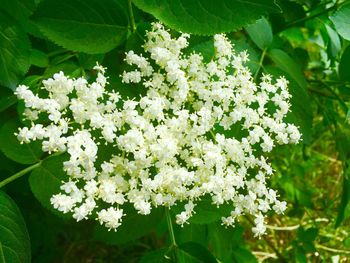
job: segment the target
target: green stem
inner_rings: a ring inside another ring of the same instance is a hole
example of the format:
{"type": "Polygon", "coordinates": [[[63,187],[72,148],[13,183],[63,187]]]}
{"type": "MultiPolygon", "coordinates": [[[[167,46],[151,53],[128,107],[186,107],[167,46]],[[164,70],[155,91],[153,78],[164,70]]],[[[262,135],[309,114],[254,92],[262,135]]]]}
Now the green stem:
{"type": "Polygon", "coordinates": [[[263,67],[263,63],[266,53],[267,49],[265,48],[262,53],[260,58],[259,65],[259,66],[254,76],[255,81],[256,79],[257,78],[261,68],[263,67]]]}
{"type": "Polygon", "coordinates": [[[325,9],[318,13],[302,18],[291,22],[285,26],[284,30],[288,28],[292,27],[303,22],[305,22],[314,18],[320,16],[338,8],[340,6],[338,2],[332,6],[326,9],[325,9]]]}
{"type": "Polygon", "coordinates": [[[171,246],[175,247],[177,246],[174,233],[173,228],[170,212],[170,209],[168,208],[166,208],[165,211],[167,222],[169,232],[171,241],[171,246]]]}
{"type": "Polygon", "coordinates": [[[133,13],[131,0],[128,0],[128,9],[129,17],[131,25],[131,29],[133,33],[134,32],[136,31],[136,26],[133,13]]]}
{"type": "Polygon", "coordinates": [[[21,177],[27,173],[31,171],[40,166],[42,161],[39,161],[39,162],[32,165],[26,168],[11,176],[7,178],[0,182],[0,188],[1,188],[11,182],[21,177]]]}

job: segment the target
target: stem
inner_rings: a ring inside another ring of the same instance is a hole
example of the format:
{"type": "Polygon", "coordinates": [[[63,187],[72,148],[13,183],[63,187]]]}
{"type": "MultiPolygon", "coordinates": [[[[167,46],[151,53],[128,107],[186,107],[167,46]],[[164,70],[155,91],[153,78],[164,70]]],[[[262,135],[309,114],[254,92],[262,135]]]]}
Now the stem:
{"type": "Polygon", "coordinates": [[[350,250],[345,250],[332,248],[324,246],[320,244],[316,244],[316,246],[315,244],[316,248],[322,249],[327,251],[337,253],[350,254],[350,250]]]}
{"type": "Polygon", "coordinates": [[[7,178],[0,182],[0,188],[1,188],[11,182],[21,177],[27,173],[31,171],[40,166],[42,161],[39,161],[39,162],[32,165],[26,168],[11,176],[7,178]]]}
{"type": "MultiPolygon", "coordinates": [[[[263,236],[262,237],[266,243],[274,252],[278,258],[279,260],[279,262],[283,262],[283,263],[287,262],[286,258],[284,258],[284,257],[274,245],[267,237],[263,236]]],[[[254,222],[247,216],[245,216],[245,217],[250,224],[253,225],[254,225],[254,222]]]]}
{"type": "Polygon", "coordinates": [[[267,230],[268,229],[280,231],[292,231],[296,230],[300,227],[299,223],[298,225],[288,226],[280,227],[278,226],[266,225],[267,230]]]}
{"type": "Polygon", "coordinates": [[[296,21],[291,22],[285,26],[283,30],[284,30],[298,24],[309,20],[322,15],[328,13],[328,12],[334,10],[332,9],[337,9],[339,6],[339,4],[337,3],[335,4],[329,8],[326,9],[320,12],[303,18],[295,20],[296,21]]]}
{"type": "Polygon", "coordinates": [[[170,214],[170,209],[168,208],[166,208],[165,211],[167,222],[169,232],[171,241],[171,246],[175,247],[177,246],[174,233],[173,229],[172,222],[170,214]]]}
{"type": "Polygon", "coordinates": [[[131,25],[131,29],[133,33],[134,32],[136,31],[136,26],[133,13],[131,0],[128,0],[128,9],[129,17],[131,25]]]}
{"type": "Polygon", "coordinates": [[[261,68],[263,67],[263,63],[266,53],[267,49],[265,48],[262,53],[261,56],[259,63],[259,66],[254,76],[254,79],[255,81],[259,73],[261,68]]]}

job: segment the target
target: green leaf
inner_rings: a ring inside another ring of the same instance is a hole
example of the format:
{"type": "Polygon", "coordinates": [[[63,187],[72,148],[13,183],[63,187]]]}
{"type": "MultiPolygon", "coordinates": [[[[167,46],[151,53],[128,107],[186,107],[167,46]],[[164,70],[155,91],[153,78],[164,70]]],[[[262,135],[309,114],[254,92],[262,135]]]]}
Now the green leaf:
{"type": "Polygon", "coordinates": [[[0,89],[0,112],[4,111],[5,110],[17,102],[17,98],[16,97],[13,93],[13,92],[7,89],[0,89]]]}
{"type": "MultiPolygon", "coordinates": [[[[195,212],[193,216],[189,219],[189,223],[200,224],[207,224],[212,223],[219,220],[224,216],[228,216],[232,210],[233,209],[232,204],[226,204],[220,205],[218,208],[217,206],[212,204],[212,200],[209,196],[205,196],[202,200],[198,201],[194,209],[195,212]]],[[[172,212],[176,214],[181,213],[184,209],[183,210],[183,205],[178,205],[171,208],[172,212]]]]}
{"type": "Polygon", "coordinates": [[[275,75],[273,76],[285,75],[289,82],[289,90],[292,96],[291,103],[291,111],[288,115],[290,121],[301,127],[303,142],[307,144],[310,143],[312,134],[312,116],[311,101],[309,96],[306,90],[307,86],[307,83],[302,71],[300,65],[291,58],[285,51],[278,49],[273,49],[268,51],[267,55],[271,58],[278,68],[284,72],[279,72],[275,68],[269,67],[265,67],[265,70],[269,73],[275,75]]]}
{"type": "Polygon", "coordinates": [[[57,44],[68,49],[93,54],[104,53],[111,50],[120,44],[125,40],[128,27],[128,20],[125,12],[121,5],[117,1],[105,0],[63,0],[59,1],[53,0],[43,0],[39,5],[33,17],[35,23],[40,29],[44,35],[57,44]]]}
{"type": "Polygon", "coordinates": [[[60,192],[61,181],[68,179],[68,175],[64,172],[63,167],[63,162],[67,160],[67,155],[61,155],[59,156],[53,156],[48,158],[42,162],[41,166],[32,171],[29,177],[29,182],[31,190],[39,202],[46,208],[52,211],[56,214],[61,216],[64,215],[53,208],[50,202],[50,198],[55,194],[60,192]]]}
{"type": "Polygon", "coordinates": [[[180,244],[178,249],[177,251],[178,259],[179,263],[199,262],[204,263],[217,263],[217,261],[215,257],[210,253],[208,249],[200,244],[193,242],[185,242],[187,243],[180,244]]]}
{"type": "MultiPolygon", "coordinates": [[[[9,88],[14,89],[29,68],[30,64],[29,61],[29,57],[31,46],[28,38],[25,32],[20,28],[16,26],[9,26],[2,22],[0,17],[0,84],[9,88]]],[[[2,15],[0,11],[0,16],[2,15]]]]}
{"type": "Polygon", "coordinates": [[[123,244],[137,239],[145,235],[146,235],[156,227],[163,216],[163,210],[159,208],[154,208],[150,215],[141,215],[137,213],[133,207],[129,206],[123,207],[125,215],[122,220],[122,225],[118,228],[116,232],[112,231],[108,231],[106,227],[99,225],[96,226],[94,233],[94,240],[101,241],[107,244],[116,245],[123,244]]]}
{"type": "Polygon", "coordinates": [[[303,227],[300,227],[298,230],[298,237],[301,241],[306,242],[313,242],[316,238],[318,234],[318,229],[316,228],[312,228],[312,227],[305,230],[303,227]]]}
{"type": "Polygon", "coordinates": [[[248,42],[247,38],[243,37],[242,37],[238,39],[231,39],[231,41],[234,45],[234,48],[236,52],[241,52],[247,50],[249,55],[249,61],[245,64],[251,71],[253,75],[258,69],[259,67],[259,60],[260,58],[258,53],[256,49],[248,42]]]}
{"type": "Polygon", "coordinates": [[[48,59],[47,55],[43,52],[39,50],[35,49],[33,49],[30,54],[30,64],[35,66],[43,68],[47,67],[49,62],[48,59]]]}
{"type": "Polygon", "coordinates": [[[348,46],[343,53],[340,60],[339,65],[339,78],[342,80],[346,81],[350,81],[350,46],[348,46]]]}
{"type": "Polygon", "coordinates": [[[349,31],[350,25],[350,4],[345,4],[347,5],[344,5],[331,16],[330,15],[330,20],[333,22],[338,33],[339,34],[345,39],[348,40],[350,40],[350,29],[349,31]]]}
{"type": "Polygon", "coordinates": [[[346,219],[345,211],[347,206],[350,202],[350,172],[349,163],[348,166],[343,176],[342,193],[341,200],[338,209],[338,213],[335,225],[335,227],[339,227],[342,222],[342,221],[346,219]]]}
{"type": "Polygon", "coordinates": [[[0,149],[6,157],[19,163],[26,164],[30,164],[35,163],[39,161],[42,155],[42,151],[40,146],[40,142],[32,142],[28,144],[20,144],[14,133],[18,132],[18,128],[20,125],[15,119],[11,119],[2,126],[0,130],[0,149]]]}
{"type": "Polygon", "coordinates": [[[240,246],[233,249],[232,258],[233,258],[233,262],[238,263],[242,262],[249,263],[256,263],[258,262],[255,257],[248,248],[240,247],[240,246]]]}
{"type": "Polygon", "coordinates": [[[279,69],[280,68],[266,66],[264,69],[267,73],[271,74],[275,77],[282,76],[280,75],[285,75],[289,83],[288,87],[289,91],[292,96],[291,101],[291,109],[287,116],[287,120],[292,123],[300,127],[300,130],[302,134],[302,138],[304,143],[306,144],[310,143],[312,135],[312,115],[311,100],[305,88],[300,87],[294,79],[286,72],[279,69]]]}
{"type": "Polygon", "coordinates": [[[265,18],[258,19],[255,23],[245,27],[246,30],[253,42],[262,50],[263,50],[270,46],[272,42],[273,38],[273,36],[272,29],[269,23],[265,18]]]}
{"type": "Polygon", "coordinates": [[[150,13],[166,25],[178,31],[186,32],[201,35],[212,35],[217,33],[234,31],[258,19],[263,15],[273,12],[278,12],[280,11],[274,0],[223,0],[219,1],[205,0],[175,0],[171,1],[159,0],[132,0],[135,5],[144,11],[150,13]]]}
{"type": "Polygon", "coordinates": [[[180,226],[176,224],[172,227],[174,227],[175,234],[177,243],[183,243],[192,241],[198,243],[202,245],[206,245],[207,243],[207,233],[208,235],[207,225],[201,224],[185,224],[184,226],[180,226]]]}
{"type": "Polygon", "coordinates": [[[17,206],[13,200],[6,194],[0,190],[0,262],[5,263],[31,263],[31,253],[29,236],[26,227],[25,222],[17,206]]]}
{"type": "Polygon", "coordinates": [[[77,57],[79,62],[79,65],[84,69],[91,70],[95,65],[96,67],[96,62],[98,62],[101,64],[102,60],[103,62],[104,54],[96,54],[92,55],[84,53],[79,53],[77,57]]]}
{"type": "Polygon", "coordinates": [[[191,37],[190,41],[190,45],[188,49],[188,54],[192,53],[193,52],[201,54],[203,57],[205,62],[209,62],[213,59],[215,54],[214,41],[212,37],[209,40],[208,37],[204,37],[198,36],[199,37],[193,36],[195,37],[191,37]],[[201,41],[196,38],[205,38],[201,41]],[[194,40],[196,43],[191,44],[191,40],[192,42],[194,40]]]}
{"type": "Polygon", "coordinates": [[[298,84],[301,88],[306,89],[307,83],[299,65],[284,51],[279,49],[273,49],[268,51],[269,56],[278,67],[289,74],[298,84]]]}
{"type": "Polygon", "coordinates": [[[339,36],[336,31],[333,30],[329,25],[325,24],[325,27],[328,34],[330,40],[328,44],[328,49],[330,54],[332,58],[336,57],[339,52],[341,48],[341,42],[339,36]]]}
{"type": "Polygon", "coordinates": [[[25,25],[27,22],[28,17],[30,16],[35,8],[35,1],[33,0],[2,0],[1,2],[0,9],[4,11],[7,14],[22,24],[20,25],[25,25]]]}
{"type": "Polygon", "coordinates": [[[208,233],[209,245],[213,251],[214,254],[219,258],[221,262],[235,262],[233,263],[248,262],[246,263],[257,262],[254,256],[246,246],[243,236],[244,229],[240,225],[236,224],[235,228],[226,228],[218,223],[214,224],[210,224],[208,227],[208,233]]]}
{"type": "Polygon", "coordinates": [[[168,263],[172,262],[170,260],[166,258],[166,254],[168,250],[169,249],[160,249],[158,250],[149,252],[142,256],[141,261],[140,259],[139,263],[168,263]]]}

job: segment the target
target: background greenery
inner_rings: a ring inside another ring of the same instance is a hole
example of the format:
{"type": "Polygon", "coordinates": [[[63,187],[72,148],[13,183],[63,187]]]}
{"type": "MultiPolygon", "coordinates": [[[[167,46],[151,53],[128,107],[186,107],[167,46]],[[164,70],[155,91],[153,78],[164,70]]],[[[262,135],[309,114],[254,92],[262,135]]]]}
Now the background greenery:
{"type": "Polygon", "coordinates": [[[350,71],[350,1],[332,0],[132,0],[0,0],[0,242],[0,263],[46,262],[139,262],[143,263],[166,262],[176,253],[177,262],[350,262],[350,131],[349,127],[350,71]],[[123,70],[123,58],[125,51],[132,49],[139,52],[143,43],[145,30],[157,19],[176,31],[192,33],[190,50],[201,52],[209,61],[213,53],[211,34],[226,32],[238,51],[248,50],[251,61],[248,65],[256,77],[265,72],[275,75],[285,75],[290,82],[290,91],[293,95],[292,112],[288,118],[299,126],[303,134],[303,141],[300,145],[279,147],[269,156],[276,172],[270,183],[289,204],[285,216],[271,215],[268,222],[268,234],[259,239],[254,238],[250,232],[251,218],[243,218],[235,228],[225,229],[220,224],[220,211],[205,200],[201,202],[190,224],[183,228],[173,225],[177,247],[170,246],[166,218],[162,210],[156,210],[149,216],[140,216],[131,209],[117,232],[108,232],[94,220],[78,223],[54,211],[49,204],[49,197],[58,190],[61,180],[65,177],[61,165],[63,156],[49,157],[42,153],[38,144],[20,145],[13,134],[24,121],[20,118],[24,106],[16,100],[12,90],[19,84],[25,84],[34,90],[40,88],[40,82],[61,70],[73,77],[84,75],[87,79],[95,73],[91,70],[97,61],[108,68],[111,86],[125,96],[134,97],[143,92],[141,87],[121,84],[119,75],[123,70]]]}

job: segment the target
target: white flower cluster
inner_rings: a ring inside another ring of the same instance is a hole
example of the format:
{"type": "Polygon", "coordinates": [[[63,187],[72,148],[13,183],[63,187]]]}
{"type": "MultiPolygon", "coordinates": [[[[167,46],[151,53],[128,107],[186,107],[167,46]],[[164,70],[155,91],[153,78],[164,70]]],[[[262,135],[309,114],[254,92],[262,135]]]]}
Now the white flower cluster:
{"type": "Polygon", "coordinates": [[[32,121],[32,127],[19,129],[18,138],[22,143],[42,139],[43,152],[67,152],[71,158],[63,164],[68,177],[61,187],[62,192],[54,195],[51,199],[53,206],[64,213],[71,212],[77,221],[94,216],[109,229],[116,229],[122,222],[124,203],[131,203],[140,214],[149,215],[153,207],[161,206],[170,207],[180,202],[185,202],[184,211],[176,216],[176,223],[183,225],[194,214],[198,200],[210,197],[213,205],[232,204],[232,212],[222,218],[223,224],[234,226],[236,219],[245,213],[255,217],[254,235],[265,233],[264,216],[270,209],[282,214],[287,204],[278,200],[276,191],[267,187],[266,180],[274,171],[263,154],[269,152],[278,144],[298,143],[300,134],[296,126],[284,122],[284,117],[288,112],[290,95],[287,88],[287,81],[282,77],[273,82],[270,75],[264,75],[260,83],[256,84],[249,70],[243,65],[248,59],[246,52],[236,54],[229,40],[223,35],[214,35],[215,57],[207,64],[201,55],[194,52],[186,56],[183,51],[188,45],[189,35],[184,34],[174,39],[160,23],[154,23],[151,31],[147,33],[147,39],[144,48],[147,53],[143,56],[130,51],[126,54],[125,63],[134,66],[134,70],[123,73],[123,83],[139,83],[147,89],[147,94],[138,100],[122,100],[118,92],[106,90],[105,69],[98,65],[94,68],[99,72],[96,81],[90,84],[84,78],[72,79],[60,72],[42,83],[48,98],[41,98],[25,86],[19,86],[16,91],[18,98],[24,100],[26,108],[25,116],[32,121]],[[100,160],[106,146],[114,153],[107,159],[100,160]],[[45,125],[36,123],[46,117],[45,125]]]}

